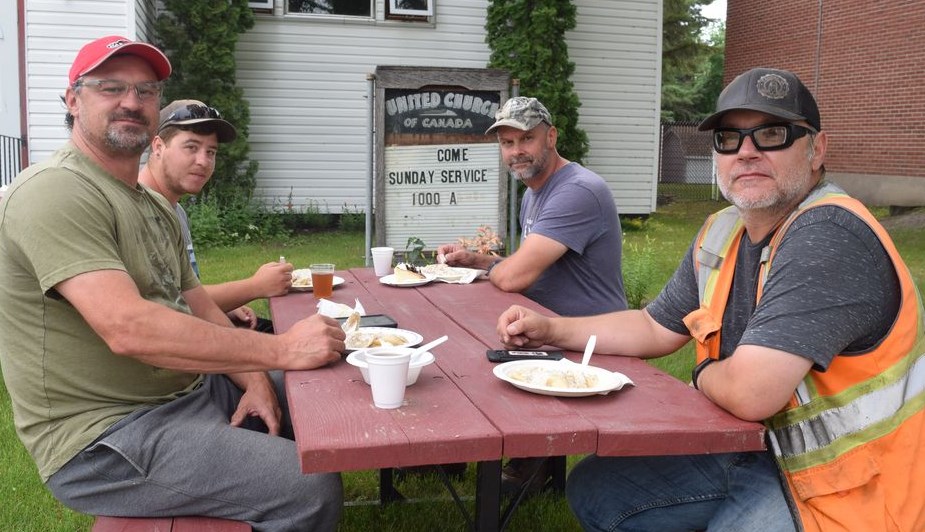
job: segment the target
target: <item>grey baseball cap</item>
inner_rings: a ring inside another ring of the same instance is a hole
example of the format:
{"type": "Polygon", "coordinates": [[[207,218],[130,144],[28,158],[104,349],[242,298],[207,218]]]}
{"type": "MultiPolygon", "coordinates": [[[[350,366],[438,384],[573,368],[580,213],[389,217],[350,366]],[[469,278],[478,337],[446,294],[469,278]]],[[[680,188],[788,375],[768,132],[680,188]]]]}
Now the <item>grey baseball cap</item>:
{"type": "Polygon", "coordinates": [[[487,134],[502,126],[507,126],[526,131],[531,130],[542,122],[552,125],[550,114],[543,104],[535,98],[521,97],[509,98],[495,116],[495,122],[486,130],[487,134]]]}
{"type": "Polygon", "coordinates": [[[702,131],[716,129],[725,113],[734,110],[752,110],[761,112],[790,121],[804,120],[817,131],[821,131],[821,121],[816,101],[811,93],[794,73],[784,70],[765,68],[754,68],[738,76],[722,91],[717,100],[716,111],[701,122],[698,129],[702,131]]]}
{"type": "Polygon", "coordinates": [[[233,125],[222,118],[217,110],[197,100],[175,100],[163,108],[160,112],[160,117],[158,133],[167,127],[176,126],[188,126],[198,124],[208,125],[214,130],[220,143],[232,142],[237,136],[237,132],[233,125]]]}

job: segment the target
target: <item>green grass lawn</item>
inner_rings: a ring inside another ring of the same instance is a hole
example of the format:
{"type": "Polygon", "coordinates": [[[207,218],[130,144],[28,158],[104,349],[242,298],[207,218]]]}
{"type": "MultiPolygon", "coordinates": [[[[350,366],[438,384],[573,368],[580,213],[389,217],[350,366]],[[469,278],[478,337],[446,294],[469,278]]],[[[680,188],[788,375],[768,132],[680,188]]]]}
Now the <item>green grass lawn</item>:
{"type": "MultiPolygon", "coordinates": [[[[92,518],[71,511],[56,502],[40,482],[35,467],[14,433],[9,395],[0,380],[0,500],[0,530],[33,531],[76,531],[88,529],[92,518]]],[[[720,207],[710,200],[667,204],[645,222],[624,220],[625,239],[624,266],[627,283],[640,286],[642,301],[653,298],[672,273],[706,215],[720,207]]],[[[464,530],[464,524],[439,482],[433,479],[411,479],[398,486],[409,499],[423,499],[423,503],[401,504],[382,509],[374,504],[378,491],[378,477],[375,471],[345,473],[344,477],[347,505],[340,531],[375,530],[464,530]]],[[[231,248],[199,250],[197,254],[205,282],[219,282],[248,276],[260,265],[284,256],[299,269],[313,262],[333,262],[339,270],[363,265],[363,233],[326,232],[302,235],[284,243],[245,244],[231,248]]],[[[509,528],[512,532],[539,530],[580,530],[563,498],[549,495],[531,499],[517,512],[509,528]]],[[[925,281],[925,231],[918,229],[896,229],[892,233],[921,290],[925,281]]],[[[653,361],[655,365],[684,380],[688,378],[694,351],[688,346],[674,355],[653,361]]],[[[475,466],[470,464],[466,478],[456,486],[468,502],[470,514],[473,510],[475,466]]],[[[266,302],[256,302],[254,308],[266,317],[266,302]]],[[[571,464],[579,457],[570,457],[571,464]]]]}

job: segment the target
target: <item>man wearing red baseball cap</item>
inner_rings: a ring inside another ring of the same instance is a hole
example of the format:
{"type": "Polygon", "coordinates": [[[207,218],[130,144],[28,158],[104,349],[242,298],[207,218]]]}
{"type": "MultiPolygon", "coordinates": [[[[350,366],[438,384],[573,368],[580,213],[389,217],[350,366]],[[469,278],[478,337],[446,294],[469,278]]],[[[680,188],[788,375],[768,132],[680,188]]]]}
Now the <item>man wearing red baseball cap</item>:
{"type": "Polygon", "coordinates": [[[0,204],[0,338],[0,364],[12,401],[17,432],[51,492],[64,504],[82,513],[117,516],[205,515],[249,522],[259,530],[334,530],[342,510],[342,484],[339,474],[301,475],[279,373],[272,369],[312,369],[340,359],[345,337],[337,322],[319,315],[300,322],[283,335],[269,335],[234,327],[200,284],[190,265],[176,216],[166,199],[138,184],[140,158],[158,129],[161,87],[172,67],[162,52],[150,45],[111,35],[84,45],[71,67],[64,97],[72,139],[47,161],[29,167],[16,178],[0,204]]]}

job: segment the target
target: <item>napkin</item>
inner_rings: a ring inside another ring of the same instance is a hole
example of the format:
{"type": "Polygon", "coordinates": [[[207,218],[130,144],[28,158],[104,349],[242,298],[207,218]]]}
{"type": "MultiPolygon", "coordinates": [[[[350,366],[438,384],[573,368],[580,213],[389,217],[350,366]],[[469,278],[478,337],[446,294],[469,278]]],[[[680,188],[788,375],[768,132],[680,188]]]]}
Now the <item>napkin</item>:
{"type": "Polygon", "coordinates": [[[354,312],[358,312],[361,316],[365,315],[365,310],[358,298],[355,301],[355,306],[352,308],[347,305],[331,301],[327,299],[320,299],[317,305],[318,313],[331,318],[341,318],[348,317],[354,312]]]}

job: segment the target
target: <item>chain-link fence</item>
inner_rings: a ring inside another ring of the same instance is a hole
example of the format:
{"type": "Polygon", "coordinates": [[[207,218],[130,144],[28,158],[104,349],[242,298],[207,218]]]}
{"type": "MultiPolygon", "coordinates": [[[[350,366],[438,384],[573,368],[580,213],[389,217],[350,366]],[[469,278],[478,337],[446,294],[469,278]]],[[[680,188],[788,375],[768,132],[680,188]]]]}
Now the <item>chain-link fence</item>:
{"type": "Polygon", "coordinates": [[[13,179],[22,169],[22,140],[18,138],[0,135],[0,186],[10,184],[13,179]]]}
{"type": "Polygon", "coordinates": [[[714,183],[710,132],[697,130],[698,122],[663,122],[661,126],[658,191],[659,201],[663,203],[681,199],[718,199],[718,193],[715,189],[714,183]]]}

